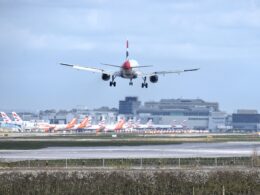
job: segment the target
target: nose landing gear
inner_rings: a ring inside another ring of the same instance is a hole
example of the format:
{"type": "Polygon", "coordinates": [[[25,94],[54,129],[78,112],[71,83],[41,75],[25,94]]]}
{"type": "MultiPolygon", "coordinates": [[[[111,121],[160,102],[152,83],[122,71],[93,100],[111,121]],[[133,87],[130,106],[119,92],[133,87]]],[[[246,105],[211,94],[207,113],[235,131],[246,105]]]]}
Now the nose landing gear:
{"type": "Polygon", "coordinates": [[[129,84],[131,86],[133,86],[133,83],[131,78],[129,84]]]}
{"type": "Polygon", "coordinates": [[[145,88],[143,87],[148,88],[148,83],[142,83],[142,86],[140,87],[145,88]]]}

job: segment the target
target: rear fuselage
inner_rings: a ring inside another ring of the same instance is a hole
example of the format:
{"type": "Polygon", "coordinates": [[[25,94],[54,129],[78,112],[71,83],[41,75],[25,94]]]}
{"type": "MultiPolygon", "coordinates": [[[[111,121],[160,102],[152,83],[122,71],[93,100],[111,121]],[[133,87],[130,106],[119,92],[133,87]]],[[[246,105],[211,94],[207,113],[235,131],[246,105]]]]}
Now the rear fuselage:
{"type": "Polygon", "coordinates": [[[120,72],[120,76],[123,78],[129,79],[133,79],[137,78],[138,74],[137,69],[136,67],[138,66],[138,62],[134,60],[127,60],[122,64],[120,72]]]}

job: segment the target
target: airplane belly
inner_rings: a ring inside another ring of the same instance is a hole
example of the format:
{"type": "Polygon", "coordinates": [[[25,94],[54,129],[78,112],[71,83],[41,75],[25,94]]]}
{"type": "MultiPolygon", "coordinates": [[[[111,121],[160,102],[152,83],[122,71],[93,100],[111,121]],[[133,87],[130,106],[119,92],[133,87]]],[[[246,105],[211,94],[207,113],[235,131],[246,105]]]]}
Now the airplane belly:
{"type": "Polygon", "coordinates": [[[132,79],[137,78],[137,76],[136,72],[135,72],[131,70],[123,70],[125,71],[121,71],[121,77],[124,78],[132,79]]]}

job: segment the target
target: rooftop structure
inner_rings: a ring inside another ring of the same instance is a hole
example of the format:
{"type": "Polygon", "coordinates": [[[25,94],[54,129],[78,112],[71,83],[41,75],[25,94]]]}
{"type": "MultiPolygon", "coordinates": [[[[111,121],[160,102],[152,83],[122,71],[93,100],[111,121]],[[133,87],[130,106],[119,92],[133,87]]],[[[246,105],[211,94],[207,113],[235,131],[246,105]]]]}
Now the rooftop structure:
{"type": "Polygon", "coordinates": [[[126,97],[125,100],[123,100],[119,101],[119,114],[130,114],[135,115],[141,104],[141,102],[137,100],[139,99],[136,97],[126,97]]]}
{"type": "Polygon", "coordinates": [[[163,99],[158,102],[153,101],[147,102],[145,102],[143,107],[141,107],[138,111],[138,113],[150,113],[153,115],[179,115],[186,116],[195,115],[204,116],[208,116],[210,111],[219,111],[219,106],[217,102],[207,102],[203,100],[199,99],[163,99]]]}

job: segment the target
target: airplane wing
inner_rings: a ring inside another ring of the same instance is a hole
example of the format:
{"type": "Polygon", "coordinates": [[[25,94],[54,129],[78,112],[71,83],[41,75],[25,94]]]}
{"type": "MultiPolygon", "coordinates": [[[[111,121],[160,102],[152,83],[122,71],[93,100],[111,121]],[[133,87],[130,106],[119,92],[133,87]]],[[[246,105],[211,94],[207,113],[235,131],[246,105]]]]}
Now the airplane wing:
{"type": "Polygon", "coordinates": [[[198,68],[194,69],[187,69],[183,70],[167,71],[157,71],[150,73],[141,73],[140,76],[150,76],[159,75],[174,74],[180,74],[186,72],[196,71],[200,69],[198,68]]]}
{"type": "Polygon", "coordinates": [[[104,70],[102,69],[92,67],[82,66],[70,64],[60,63],[60,65],[67,66],[78,70],[82,70],[91,72],[96,73],[107,74],[111,75],[113,73],[104,70]]]}

